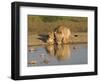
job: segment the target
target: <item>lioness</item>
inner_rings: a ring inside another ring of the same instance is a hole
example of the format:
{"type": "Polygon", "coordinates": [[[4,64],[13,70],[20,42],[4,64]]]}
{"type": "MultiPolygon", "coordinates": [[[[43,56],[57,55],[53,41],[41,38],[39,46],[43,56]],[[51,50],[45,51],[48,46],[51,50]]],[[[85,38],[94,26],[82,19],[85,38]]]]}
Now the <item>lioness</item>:
{"type": "Polygon", "coordinates": [[[63,33],[59,33],[55,32],[55,43],[60,44],[62,44],[62,39],[63,41],[62,34],[63,33]]]}
{"type": "Polygon", "coordinates": [[[60,26],[53,31],[55,32],[49,32],[48,35],[47,43],[50,44],[55,44],[53,43],[60,44],[64,44],[68,43],[70,35],[71,35],[71,33],[70,29],[64,26],[60,26]]]}
{"type": "Polygon", "coordinates": [[[64,26],[58,26],[60,27],[56,28],[54,35],[55,35],[55,40],[57,44],[63,44],[61,43],[65,44],[68,43],[70,35],[71,35],[71,33],[70,29],[64,26]]]}

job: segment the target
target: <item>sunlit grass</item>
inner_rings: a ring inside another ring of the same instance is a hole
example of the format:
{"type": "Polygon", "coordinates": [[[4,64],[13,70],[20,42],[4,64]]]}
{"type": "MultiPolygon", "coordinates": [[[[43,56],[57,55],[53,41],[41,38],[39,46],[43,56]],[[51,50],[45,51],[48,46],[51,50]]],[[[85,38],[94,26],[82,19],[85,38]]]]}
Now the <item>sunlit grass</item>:
{"type": "Polygon", "coordinates": [[[88,18],[86,17],[76,17],[62,16],[39,16],[29,15],[28,18],[28,33],[31,34],[42,34],[40,33],[44,34],[42,33],[47,34],[49,32],[54,30],[57,26],[61,25],[65,25],[73,32],[87,32],[87,24],[88,18]]]}

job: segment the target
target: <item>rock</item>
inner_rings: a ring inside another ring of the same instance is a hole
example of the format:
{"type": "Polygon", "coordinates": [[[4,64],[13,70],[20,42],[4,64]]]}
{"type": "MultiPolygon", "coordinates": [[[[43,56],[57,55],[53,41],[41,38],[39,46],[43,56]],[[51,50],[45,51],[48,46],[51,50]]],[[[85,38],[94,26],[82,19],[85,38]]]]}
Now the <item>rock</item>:
{"type": "Polygon", "coordinates": [[[78,37],[78,35],[74,35],[74,37],[78,37]]]}
{"type": "Polygon", "coordinates": [[[73,49],[76,49],[76,47],[73,47],[73,49]]]}
{"type": "Polygon", "coordinates": [[[49,62],[46,58],[43,62],[46,64],[50,63],[49,62]]]}

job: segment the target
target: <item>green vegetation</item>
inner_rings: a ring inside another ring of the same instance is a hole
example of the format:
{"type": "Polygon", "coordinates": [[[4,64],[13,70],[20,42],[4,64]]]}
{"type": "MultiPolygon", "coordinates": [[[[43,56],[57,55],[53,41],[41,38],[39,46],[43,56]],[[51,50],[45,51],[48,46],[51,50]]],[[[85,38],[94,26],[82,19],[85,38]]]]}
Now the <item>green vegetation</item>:
{"type": "Polygon", "coordinates": [[[57,27],[60,25],[65,25],[69,28],[71,28],[69,29],[73,32],[87,32],[87,24],[88,18],[86,17],[78,17],[64,16],[42,16],[28,15],[28,33],[31,34],[46,34],[51,31],[52,31],[57,27]]]}

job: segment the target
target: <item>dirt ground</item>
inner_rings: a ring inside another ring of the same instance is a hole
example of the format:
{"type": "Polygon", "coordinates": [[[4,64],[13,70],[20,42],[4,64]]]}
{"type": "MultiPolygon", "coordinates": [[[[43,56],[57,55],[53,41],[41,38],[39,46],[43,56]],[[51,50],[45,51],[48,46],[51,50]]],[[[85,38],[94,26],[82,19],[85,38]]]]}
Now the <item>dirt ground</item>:
{"type": "MultiPolygon", "coordinates": [[[[28,35],[28,46],[39,45],[45,45],[46,43],[46,37],[45,39],[46,35],[42,36],[44,35],[32,34],[34,35],[30,34],[32,35],[28,35]],[[44,40],[43,38],[44,36],[44,40]]],[[[72,33],[72,34],[69,40],[69,44],[78,43],[87,43],[88,40],[87,37],[88,39],[87,34],[86,32],[75,32],[77,33],[72,33]]]]}

